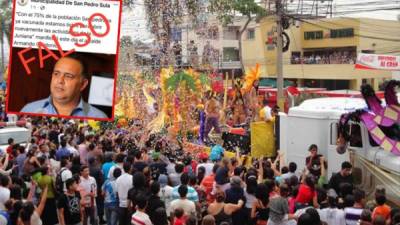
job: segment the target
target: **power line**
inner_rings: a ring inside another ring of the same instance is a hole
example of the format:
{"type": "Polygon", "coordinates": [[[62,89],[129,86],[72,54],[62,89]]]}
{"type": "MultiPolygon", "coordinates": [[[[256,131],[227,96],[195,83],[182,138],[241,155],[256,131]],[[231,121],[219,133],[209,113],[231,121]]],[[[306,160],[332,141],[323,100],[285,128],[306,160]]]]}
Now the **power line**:
{"type": "MultiPolygon", "coordinates": [[[[324,29],[332,30],[333,29],[338,29],[336,28],[328,27],[319,25],[300,18],[296,18],[295,16],[289,15],[286,14],[286,16],[291,18],[314,26],[317,27],[324,29]]],[[[400,42],[400,39],[396,39],[388,38],[377,37],[366,35],[362,35],[354,33],[354,37],[355,36],[372,39],[381,40],[387,41],[400,42]]],[[[337,24],[331,22],[327,22],[333,24],[337,26],[342,26],[343,29],[347,27],[343,27],[343,25],[337,24]]],[[[325,22],[327,21],[323,21],[325,22]]]]}

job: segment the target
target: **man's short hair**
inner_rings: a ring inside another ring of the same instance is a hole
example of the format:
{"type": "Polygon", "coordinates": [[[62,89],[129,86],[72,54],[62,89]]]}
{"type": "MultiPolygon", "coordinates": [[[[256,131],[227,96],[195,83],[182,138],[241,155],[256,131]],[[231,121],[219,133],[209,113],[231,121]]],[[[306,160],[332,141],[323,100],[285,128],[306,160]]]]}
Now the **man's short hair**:
{"type": "Polygon", "coordinates": [[[154,181],[150,186],[151,193],[155,195],[159,193],[160,189],[160,184],[156,181],[154,181]]]}
{"type": "Polygon", "coordinates": [[[284,174],[288,173],[289,172],[289,168],[287,166],[283,166],[281,169],[281,173],[284,174]]]}
{"type": "Polygon", "coordinates": [[[13,138],[9,138],[8,140],[8,144],[11,145],[14,141],[14,139],[13,138]]]}
{"type": "Polygon", "coordinates": [[[357,189],[354,189],[353,193],[355,202],[359,202],[363,199],[365,198],[365,191],[364,191],[360,189],[356,188],[357,189]]]}
{"type": "Polygon", "coordinates": [[[136,151],[135,156],[136,159],[139,160],[140,160],[142,156],[142,152],[140,151],[136,151]]]}
{"type": "Polygon", "coordinates": [[[181,198],[186,197],[187,193],[188,193],[188,189],[186,185],[180,185],[178,189],[178,192],[181,198]]]}
{"type": "Polygon", "coordinates": [[[179,219],[180,218],[184,215],[184,210],[181,208],[176,208],[174,212],[174,216],[179,219]]]}
{"type": "Polygon", "coordinates": [[[318,150],[318,146],[315,144],[311,144],[309,147],[308,151],[310,151],[315,148],[316,149],[318,150]]]}
{"type": "Polygon", "coordinates": [[[117,162],[115,163],[120,163],[124,162],[125,156],[123,153],[119,153],[116,157],[115,161],[117,162]]]}
{"type": "Polygon", "coordinates": [[[73,185],[73,184],[77,182],[76,181],[74,178],[70,178],[66,180],[65,185],[66,183],[66,188],[69,189],[69,187],[73,185]]]}
{"type": "Polygon", "coordinates": [[[297,164],[294,162],[290,162],[289,165],[289,170],[292,174],[293,173],[297,170],[297,164]]]}
{"type": "Polygon", "coordinates": [[[131,164],[128,162],[124,162],[123,165],[123,169],[125,173],[129,173],[131,169],[131,164]]]}
{"type": "Polygon", "coordinates": [[[77,61],[81,64],[82,69],[82,73],[81,73],[84,78],[88,79],[89,77],[88,66],[86,61],[82,55],[78,53],[74,52],[76,53],[73,53],[63,57],[64,58],[68,58],[73,59],[77,61]]]}
{"type": "Polygon", "coordinates": [[[381,206],[382,205],[386,203],[386,196],[384,195],[379,195],[375,197],[375,198],[377,205],[381,206]]]}
{"type": "Polygon", "coordinates": [[[352,164],[350,162],[346,161],[342,163],[341,167],[342,171],[344,169],[351,169],[352,168],[352,164]]]}
{"type": "Polygon", "coordinates": [[[190,184],[189,183],[189,177],[188,173],[183,173],[180,178],[181,184],[186,185],[190,184]]]}
{"type": "Polygon", "coordinates": [[[116,167],[113,172],[113,176],[116,180],[122,173],[122,172],[120,168],[116,167]]]}
{"type": "Polygon", "coordinates": [[[135,200],[136,202],[137,207],[140,209],[144,209],[147,205],[147,199],[145,195],[144,194],[140,194],[138,195],[137,195],[135,200]]]}
{"type": "Polygon", "coordinates": [[[80,172],[82,172],[86,169],[89,169],[89,167],[85,165],[82,165],[80,169],[80,172]]]}

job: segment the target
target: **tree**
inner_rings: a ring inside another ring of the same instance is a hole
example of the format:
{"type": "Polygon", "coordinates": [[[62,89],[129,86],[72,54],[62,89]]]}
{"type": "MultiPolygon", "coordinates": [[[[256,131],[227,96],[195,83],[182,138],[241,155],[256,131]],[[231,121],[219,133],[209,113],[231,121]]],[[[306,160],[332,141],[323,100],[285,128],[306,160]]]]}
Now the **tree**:
{"type": "Polygon", "coordinates": [[[11,28],[12,14],[12,5],[11,1],[7,0],[5,0],[0,2],[0,30],[4,31],[5,32],[5,36],[9,39],[7,40],[10,41],[11,28]]]}
{"type": "Polygon", "coordinates": [[[243,63],[242,54],[242,37],[244,32],[246,31],[249,24],[252,20],[257,19],[257,20],[267,15],[266,10],[262,7],[254,0],[210,0],[209,8],[210,12],[215,13],[219,21],[225,26],[233,22],[234,17],[240,14],[246,18],[246,22],[240,30],[239,35],[239,57],[243,73],[245,72],[243,63]]]}
{"type": "Polygon", "coordinates": [[[129,48],[133,46],[133,44],[132,40],[130,36],[122,36],[120,40],[120,44],[122,48],[129,48]]]}
{"type": "Polygon", "coordinates": [[[144,0],[144,3],[147,16],[147,21],[149,25],[151,33],[155,36],[155,40],[161,49],[160,56],[161,59],[165,59],[168,58],[168,51],[170,44],[172,33],[172,27],[175,26],[180,25],[183,21],[184,16],[187,15],[190,22],[196,24],[198,20],[198,15],[202,4],[202,0],[144,0]]]}

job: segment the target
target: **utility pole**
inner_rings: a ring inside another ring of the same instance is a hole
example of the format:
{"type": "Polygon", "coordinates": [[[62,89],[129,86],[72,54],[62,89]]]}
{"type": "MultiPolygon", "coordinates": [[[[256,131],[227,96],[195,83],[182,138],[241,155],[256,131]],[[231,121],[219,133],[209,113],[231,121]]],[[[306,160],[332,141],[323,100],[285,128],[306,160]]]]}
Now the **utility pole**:
{"type": "Polygon", "coordinates": [[[282,0],[276,0],[276,4],[277,32],[277,44],[276,42],[277,47],[276,66],[277,88],[277,104],[282,112],[283,110],[284,112],[284,103],[285,101],[283,93],[283,72],[282,51],[283,45],[282,34],[283,30],[282,25],[282,17],[283,9],[282,0]]]}
{"type": "MultiPolygon", "coordinates": [[[[4,47],[4,33],[5,33],[4,31],[5,27],[4,29],[4,24],[5,24],[2,16],[0,14],[1,27],[0,34],[1,37],[0,41],[1,49],[1,65],[0,72],[1,70],[0,75],[2,71],[3,73],[5,69],[5,64],[4,47]]],[[[1,76],[0,79],[1,82],[3,80],[3,76],[1,76]]]]}

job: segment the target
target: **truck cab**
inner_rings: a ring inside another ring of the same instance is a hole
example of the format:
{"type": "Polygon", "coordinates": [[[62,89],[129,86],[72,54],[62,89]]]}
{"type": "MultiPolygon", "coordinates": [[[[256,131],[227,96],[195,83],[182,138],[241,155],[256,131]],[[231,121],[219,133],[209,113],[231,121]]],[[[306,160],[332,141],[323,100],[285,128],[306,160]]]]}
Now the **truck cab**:
{"type": "Polygon", "coordinates": [[[305,160],[308,155],[308,147],[312,144],[318,145],[318,154],[325,156],[328,164],[327,174],[328,179],[335,173],[340,172],[342,161],[349,161],[354,165],[353,173],[355,178],[355,183],[361,185],[366,192],[370,194],[374,191],[376,185],[380,184],[385,186],[389,195],[393,196],[393,202],[400,206],[400,157],[386,151],[374,142],[365,126],[361,122],[351,121],[348,124],[351,138],[345,152],[338,152],[336,142],[338,138],[338,123],[341,115],[359,109],[368,108],[363,98],[352,98],[340,97],[338,98],[320,98],[307,100],[298,106],[290,108],[288,114],[281,113],[279,117],[280,137],[279,143],[281,151],[284,152],[286,164],[290,162],[295,162],[301,171],[305,166],[305,160]]]}

